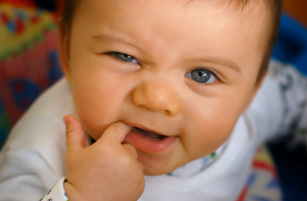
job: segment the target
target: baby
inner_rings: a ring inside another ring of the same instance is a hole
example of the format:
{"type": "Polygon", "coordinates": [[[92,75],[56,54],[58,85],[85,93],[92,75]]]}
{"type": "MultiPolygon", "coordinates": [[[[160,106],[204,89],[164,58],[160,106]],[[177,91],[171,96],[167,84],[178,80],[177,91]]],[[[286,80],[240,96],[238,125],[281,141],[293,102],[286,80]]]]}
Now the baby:
{"type": "MultiPolygon", "coordinates": [[[[231,201],[237,199],[247,179],[254,152],[258,144],[280,131],[284,104],[279,88],[280,69],[276,63],[272,63],[272,73],[265,79],[271,52],[277,36],[281,11],[281,0],[91,0],[65,0],[64,14],[60,22],[60,50],[65,77],[36,102],[13,130],[0,156],[0,196],[7,200],[38,200],[58,181],[51,191],[43,200],[102,200],[179,201],[188,200],[231,201]],[[264,80],[266,80],[252,105],[250,104],[264,80]],[[65,138],[65,128],[61,121],[63,115],[66,128],[65,138]]],[[[289,113],[287,123],[302,110],[294,109],[289,113]]],[[[287,72],[297,80],[301,79],[294,69],[287,72]]],[[[293,96],[292,102],[304,100],[293,96]]]]}

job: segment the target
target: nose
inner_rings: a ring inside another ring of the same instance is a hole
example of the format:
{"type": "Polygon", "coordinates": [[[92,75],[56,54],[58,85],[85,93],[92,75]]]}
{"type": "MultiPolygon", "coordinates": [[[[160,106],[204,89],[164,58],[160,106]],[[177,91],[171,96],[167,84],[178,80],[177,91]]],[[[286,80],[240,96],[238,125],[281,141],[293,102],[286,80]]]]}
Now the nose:
{"type": "Polygon", "coordinates": [[[169,116],[173,116],[179,113],[181,108],[181,101],[176,91],[172,88],[171,84],[166,81],[159,79],[155,79],[153,80],[148,80],[138,85],[133,92],[132,99],[133,102],[136,106],[147,109],[153,112],[160,112],[165,114],[169,116]]]}

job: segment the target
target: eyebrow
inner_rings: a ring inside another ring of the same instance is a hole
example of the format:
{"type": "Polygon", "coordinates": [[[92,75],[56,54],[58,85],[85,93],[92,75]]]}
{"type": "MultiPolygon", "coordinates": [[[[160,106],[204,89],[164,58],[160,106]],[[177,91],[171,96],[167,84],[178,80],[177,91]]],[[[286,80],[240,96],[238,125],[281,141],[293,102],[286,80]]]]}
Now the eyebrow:
{"type": "Polygon", "coordinates": [[[101,43],[108,42],[117,43],[119,42],[124,44],[127,45],[135,47],[137,49],[138,49],[143,52],[139,47],[134,44],[120,38],[116,38],[106,35],[96,35],[91,37],[94,41],[103,42],[101,43]]]}
{"type": "Polygon", "coordinates": [[[207,62],[223,66],[228,67],[240,73],[242,72],[240,66],[231,60],[223,57],[210,57],[208,58],[201,58],[200,61],[207,62]]]}
{"type": "MultiPolygon", "coordinates": [[[[207,58],[204,58],[198,59],[203,62],[207,62],[223,66],[228,67],[240,73],[241,73],[241,69],[239,65],[234,62],[233,61],[223,57],[211,57],[207,58]]],[[[142,52],[144,51],[134,44],[120,38],[116,38],[106,35],[96,35],[91,37],[94,41],[103,42],[113,42],[117,43],[118,42],[131,46],[135,47],[135,48],[140,50],[142,52]]]]}

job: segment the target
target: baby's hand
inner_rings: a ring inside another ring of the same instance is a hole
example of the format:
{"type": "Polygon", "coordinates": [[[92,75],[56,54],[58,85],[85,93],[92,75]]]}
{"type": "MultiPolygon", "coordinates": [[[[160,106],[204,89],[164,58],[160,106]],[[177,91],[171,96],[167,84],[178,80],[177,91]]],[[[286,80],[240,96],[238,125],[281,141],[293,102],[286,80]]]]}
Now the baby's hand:
{"type": "Polygon", "coordinates": [[[131,128],[122,122],[115,123],[109,126],[101,137],[97,142],[90,146],[86,147],[85,135],[80,124],[77,119],[70,115],[63,117],[66,127],[66,142],[67,148],[66,159],[67,181],[64,185],[67,197],[71,201],[79,200],[96,201],[136,201],[141,195],[144,189],[145,184],[144,179],[142,165],[137,159],[137,153],[134,147],[130,144],[121,144],[131,128]]]}

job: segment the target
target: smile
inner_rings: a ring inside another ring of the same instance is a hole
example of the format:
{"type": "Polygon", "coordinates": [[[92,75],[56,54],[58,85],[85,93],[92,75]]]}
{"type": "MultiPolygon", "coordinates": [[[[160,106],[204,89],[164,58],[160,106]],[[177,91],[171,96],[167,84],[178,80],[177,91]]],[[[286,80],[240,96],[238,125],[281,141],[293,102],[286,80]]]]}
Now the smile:
{"type": "Polygon", "coordinates": [[[125,141],[131,144],[136,148],[141,151],[149,152],[153,153],[160,152],[164,151],[171,147],[174,144],[178,137],[176,136],[168,136],[164,135],[151,131],[147,130],[143,128],[135,127],[133,127],[131,131],[127,134],[125,141]]]}

